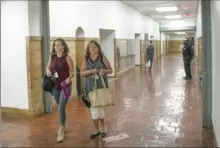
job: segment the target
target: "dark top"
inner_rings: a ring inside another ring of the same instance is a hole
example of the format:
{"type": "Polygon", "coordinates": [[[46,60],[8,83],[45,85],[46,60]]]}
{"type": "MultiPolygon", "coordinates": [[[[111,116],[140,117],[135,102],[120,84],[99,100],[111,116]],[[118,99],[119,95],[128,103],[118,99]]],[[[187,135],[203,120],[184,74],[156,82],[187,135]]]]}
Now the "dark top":
{"type": "MultiPolygon", "coordinates": [[[[100,56],[94,61],[93,61],[89,58],[86,59],[86,70],[95,69],[106,69],[105,64],[104,64],[101,56],[100,56]]],[[[88,96],[90,91],[93,91],[95,79],[94,75],[90,75],[86,77],[85,91],[84,95],[85,99],[89,100],[88,96]]],[[[97,80],[97,89],[103,88],[104,86],[103,87],[102,83],[100,76],[97,80]]],[[[106,85],[108,88],[108,82],[107,75],[105,75],[103,77],[106,85]]]]}
{"type": "Polygon", "coordinates": [[[58,77],[55,81],[54,84],[54,88],[58,89],[59,90],[63,89],[61,88],[61,84],[65,79],[69,77],[69,67],[67,61],[67,56],[66,54],[61,57],[57,57],[57,55],[53,55],[51,61],[51,68],[52,74],[56,73],[57,71],[58,77]]]}
{"type": "Polygon", "coordinates": [[[191,59],[192,55],[191,54],[191,47],[186,40],[184,43],[183,53],[183,57],[189,59],[191,59]]]}
{"type": "Polygon", "coordinates": [[[153,58],[154,54],[154,47],[151,43],[149,46],[148,44],[147,51],[146,52],[148,56],[152,56],[153,58]]]}

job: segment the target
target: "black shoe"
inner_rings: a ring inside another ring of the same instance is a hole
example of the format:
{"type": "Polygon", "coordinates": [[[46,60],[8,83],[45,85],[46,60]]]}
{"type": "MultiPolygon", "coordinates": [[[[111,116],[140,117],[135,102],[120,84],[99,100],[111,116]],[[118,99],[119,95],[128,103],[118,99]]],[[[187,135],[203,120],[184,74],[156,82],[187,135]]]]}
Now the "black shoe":
{"type": "Polygon", "coordinates": [[[95,132],[90,135],[90,139],[92,139],[96,137],[101,133],[99,132],[95,132]]]}
{"type": "Polygon", "coordinates": [[[101,137],[105,137],[107,133],[107,131],[101,131],[101,137]]]}

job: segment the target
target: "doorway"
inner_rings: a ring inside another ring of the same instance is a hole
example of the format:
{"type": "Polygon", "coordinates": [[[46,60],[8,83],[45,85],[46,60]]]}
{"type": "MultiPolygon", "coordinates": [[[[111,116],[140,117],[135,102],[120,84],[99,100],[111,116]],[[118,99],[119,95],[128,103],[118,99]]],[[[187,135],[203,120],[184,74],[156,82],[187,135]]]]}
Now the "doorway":
{"type": "Polygon", "coordinates": [[[140,57],[141,53],[140,55],[141,51],[140,44],[141,37],[140,33],[135,33],[135,48],[134,52],[135,56],[135,66],[140,66],[141,64],[141,59],[140,57]]]}
{"type": "Polygon", "coordinates": [[[115,76],[116,69],[115,66],[115,41],[114,43],[115,35],[115,30],[105,29],[101,29],[99,30],[100,40],[100,45],[104,54],[107,58],[108,59],[113,70],[113,73],[108,76],[112,77],[115,76]]]}

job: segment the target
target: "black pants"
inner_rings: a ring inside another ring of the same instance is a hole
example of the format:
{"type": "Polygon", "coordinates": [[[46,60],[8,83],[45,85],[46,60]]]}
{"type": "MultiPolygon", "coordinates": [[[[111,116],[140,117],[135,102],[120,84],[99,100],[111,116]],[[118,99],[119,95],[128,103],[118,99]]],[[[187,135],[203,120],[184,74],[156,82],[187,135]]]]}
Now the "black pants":
{"type": "Polygon", "coordinates": [[[191,60],[184,60],[184,66],[185,72],[187,77],[191,78],[192,77],[191,72],[191,60]]]}

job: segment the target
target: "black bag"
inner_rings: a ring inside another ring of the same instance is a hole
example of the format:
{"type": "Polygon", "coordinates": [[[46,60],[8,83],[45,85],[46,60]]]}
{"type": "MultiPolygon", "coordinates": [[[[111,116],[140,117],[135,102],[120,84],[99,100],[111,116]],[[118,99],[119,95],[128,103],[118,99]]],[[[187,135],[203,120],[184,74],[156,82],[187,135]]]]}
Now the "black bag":
{"type": "Polygon", "coordinates": [[[42,86],[44,91],[49,92],[52,94],[52,91],[54,83],[52,79],[52,77],[48,77],[47,75],[44,75],[42,79],[42,86]]]}
{"type": "Polygon", "coordinates": [[[87,108],[90,108],[91,106],[91,104],[89,100],[85,99],[84,93],[82,96],[82,99],[87,108]]]}

